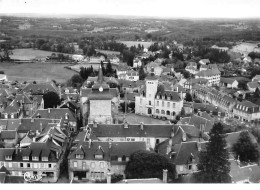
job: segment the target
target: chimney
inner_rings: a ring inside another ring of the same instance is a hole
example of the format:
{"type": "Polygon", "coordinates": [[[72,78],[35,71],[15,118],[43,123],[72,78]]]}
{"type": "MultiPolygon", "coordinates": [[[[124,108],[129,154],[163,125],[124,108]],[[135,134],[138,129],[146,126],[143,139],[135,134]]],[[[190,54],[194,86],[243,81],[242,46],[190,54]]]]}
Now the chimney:
{"type": "Polygon", "coordinates": [[[175,133],[174,135],[174,126],[171,131],[171,138],[174,137],[175,133]]]}
{"type": "Polygon", "coordinates": [[[32,124],[34,122],[34,118],[32,118],[31,121],[32,124]]]}
{"type": "Polygon", "coordinates": [[[167,174],[168,170],[167,169],[163,169],[163,183],[167,183],[167,174]]]}
{"type": "Polygon", "coordinates": [[[91,142],[92,144],[91,139],[89,139],[89,147],[88,147],[90,150],[91,146],[91,142]]]}
{"type": "Polygon", "coordinates": [[[15,153],[17,156],[18,152],[18,145],[16,145],[15,148],[15,153]]]}
{"type": "Polygon", "coordinates": [[[40,131],[41,133],[43,129],[42,124],[43,123],[40,123],[40,131]]]}
{"type": "Polygon", "coordinates": [[[33,142],[36,142],[36,138],[34,136],[33,138],[33,142]]]}
{"type": "Polygon", "coordinates": [[[65,113],[65,119],[68,120],[69,118],[69,117],[68,113],[65,113]]]}
{"type": "Polygon", "coordinates": [[[50,107],[49,109],[48,107],[48,113],[52,112],[51,111],[50,107]]]}
{"type": "Polygon", "coordinates": [[[111,173],[109,171],[107,174],[107,183],[111,183],[111,173]]]}
{"type": "Polygon", "coordinates": [[[144,123],[142,122],[140,122],[140,128],[143,132],[144,128],[144,123]]]}
{"type": "Polygon", "coordinates": [[[198,151],[201,151],[201,143],[199,142],[197,142],[197,145],[198,151]]]}
{"type": "Polygon", "coordinates": [[[97,122],[95,121],[94,120],[93,127],[97,128],[97,122]]]}
{"type": "Polygon", "coordinates": [[[126,120],[124,123],[124,128],[128,128],[128,124],[126,120]]]}

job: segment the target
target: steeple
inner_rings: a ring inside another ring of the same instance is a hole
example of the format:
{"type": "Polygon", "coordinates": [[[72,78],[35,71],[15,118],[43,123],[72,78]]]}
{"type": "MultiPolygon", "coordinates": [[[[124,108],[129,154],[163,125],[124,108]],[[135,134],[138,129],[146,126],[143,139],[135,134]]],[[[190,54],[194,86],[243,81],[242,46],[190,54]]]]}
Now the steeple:
{"type": "Polygon", "coordinates": [[[100,65],[98,73],[98,77],[97,82],[99,83],[103,83],[104,81],[104,79],[101,65],[100,65]]]}

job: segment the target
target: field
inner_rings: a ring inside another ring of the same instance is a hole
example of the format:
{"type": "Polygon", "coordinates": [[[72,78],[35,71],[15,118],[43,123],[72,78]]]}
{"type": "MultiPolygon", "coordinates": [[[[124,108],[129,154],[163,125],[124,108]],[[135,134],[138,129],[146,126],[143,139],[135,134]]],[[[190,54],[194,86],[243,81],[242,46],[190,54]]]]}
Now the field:
{"type": "MultiPolygon", "coordinates": [[[[53,52],[40,50],[35,50],[30,48],[28,49],[16,49],[12,50],[13,54],[11,55],[10,56],[11,59],[28,60],[35,59],[36,57],[39,58],[44,58],[51,55],[52,53],[56,53],[57,55],[57,52],[53,52]]],[[[65,55],[67,55],[66,53],[65,55]]]]}
{"type": "Polygon", "coordinates": [[[126,45],[127,47],[136,46],[137,48],[138,44],[145,46],[144,47],[144,48],[148,48],[155,42],[148,42],[134,41],[118,41],[118,43],[122,43],[126,45]]]}
{"type": "Polygon", "coordinates": [[[7,76],[8,80],[14,81],[17,80],[21,82],[26,81],[39,81],[37,82],[49,81],[54,80],[60,83],[66,82],[69,79],[76,73],[63,67],[68,66],[68,64],[64,64],[44,63],[26,63],[22,64],[6,63],[0,63],[0,70],[5,72],[7,76]]]}

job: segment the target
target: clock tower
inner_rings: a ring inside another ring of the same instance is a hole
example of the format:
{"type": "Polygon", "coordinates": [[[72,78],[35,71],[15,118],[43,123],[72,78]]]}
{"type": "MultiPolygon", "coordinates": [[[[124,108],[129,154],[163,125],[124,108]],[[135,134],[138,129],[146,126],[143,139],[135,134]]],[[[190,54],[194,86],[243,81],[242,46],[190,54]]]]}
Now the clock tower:
{"type": "Polygon", "coordinates": [[[109,85],[105,83],[103,75],[101,66],[100,65],[97,82],[92,86],[92,90],[88,97],[89,103],[89,108],[88,123],[113,124],[112,109],[112,99],[113,97],[110,91],[110,89],[109,85]]]}

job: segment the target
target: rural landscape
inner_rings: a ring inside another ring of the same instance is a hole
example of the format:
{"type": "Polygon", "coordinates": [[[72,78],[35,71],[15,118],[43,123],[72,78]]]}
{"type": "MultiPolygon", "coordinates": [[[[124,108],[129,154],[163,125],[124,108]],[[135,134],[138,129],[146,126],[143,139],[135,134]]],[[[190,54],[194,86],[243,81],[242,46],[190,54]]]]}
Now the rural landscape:
{"type": "MultiPolygon", "coordinates": [[[[40,183],[83,184],[120,183],[118,184],[163,183],[171,184],[178,183],[241,183],[260,184],[260,18],[200,18],[186,17],[174,18],[159,16],[132,16],[115,14],[65,14],[15,13],[0,13],[0,183],[12,184],[17,183],[36,184],[40,183]]],[[[30,7],[31,1],[20,2],[25,7],[30,7]]],[[[132,3],[126,4],[130,8],[136,6],[132,3]]],[[[1,4],[7,7],[8,3],[4,0],[1,4]]],[[[117,2],[114,7],[122,5],[117,2]]]]}

